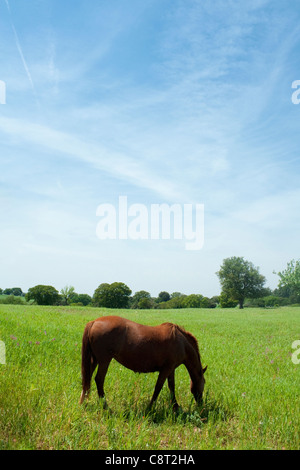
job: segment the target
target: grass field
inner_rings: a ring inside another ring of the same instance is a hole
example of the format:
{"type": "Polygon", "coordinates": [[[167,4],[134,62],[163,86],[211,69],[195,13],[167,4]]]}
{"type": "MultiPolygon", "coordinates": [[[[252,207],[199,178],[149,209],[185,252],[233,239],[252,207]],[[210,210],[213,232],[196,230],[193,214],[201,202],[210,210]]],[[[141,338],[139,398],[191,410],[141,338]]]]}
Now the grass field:
{"type": "Polygon", "coordinates": [[[86,321],[115,312],[103,309],[83,308],[0,305],[0,338],[6,345],[6,365],[0,365],[0,449],[161,449],[299,449],[300,410],[299,401],[300,379],[300,365],[294,364],[291,359],[293,341],[300,339],[300,308],[225,310],[217,309],[156,310],[144,311],[122,310],[118,314],[139,322],[153,325],[168,321],[180,324],[197,336],[203,365],[208,365],[203,406],[197,407],[189,390],[190,379],[184,365],[178,368],[175,375],[177,399],[181,408],[177,415],[172,412],[167,385],[165,384],[155,407],[150,413],[146,413],[147,405],[153,392],[157,374],[135,374],[112,360],[105,382],[108,410],[98,401],[94,380],[90,398],[85,405],[78,405],[81,389],[81,338],[86,321]]]}

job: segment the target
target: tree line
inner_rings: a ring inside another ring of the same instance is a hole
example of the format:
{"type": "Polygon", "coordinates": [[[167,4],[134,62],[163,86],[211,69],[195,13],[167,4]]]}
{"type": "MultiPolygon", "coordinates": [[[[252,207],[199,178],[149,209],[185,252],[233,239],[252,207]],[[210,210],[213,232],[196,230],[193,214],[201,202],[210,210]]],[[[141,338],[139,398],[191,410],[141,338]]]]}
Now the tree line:
{"type": "Polygon", "coordinates": [[[152,297],[149,292],[143,290],[136,292],[133,296],[131,289],[123,282],[103,283],[98,286],[92,297],[87,294],[77,294],[73,286],[65,286],[59,293],[53,286],[39,285],[30,288],[25,295],[20,288],[0,289],[0,303],[24,303],[24,301],[41,305],[56,305],[87,306],[113,308],[151,309],[156,308],[162,309],[193,308],[226,308],[239,306],[242,310],[243,306],[272,307],[300,303],[300,260],[291,260],[287,265],[286,269],[281,272],[276,273],[279,277],[278,287],[273,291],[265,286],[266,279],[253,264],[242,257],[225,258],[217,274],[222,290],[220,295],[209,298],[199,294],[186,295],[179,292],[174,292],[170,294],[166,291],[161,291],[157,297],[152,297]]]}

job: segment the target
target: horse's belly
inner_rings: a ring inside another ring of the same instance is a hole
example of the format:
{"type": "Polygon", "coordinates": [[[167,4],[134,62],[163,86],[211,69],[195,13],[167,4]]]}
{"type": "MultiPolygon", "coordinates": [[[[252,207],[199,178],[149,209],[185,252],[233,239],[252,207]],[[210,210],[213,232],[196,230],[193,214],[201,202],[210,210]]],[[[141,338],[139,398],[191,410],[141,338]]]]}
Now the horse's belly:
{"type": "Polygon", "coordinates": [[[142,361],[141,357],[133,357],[129,355],[127,356],[118,357],[116,354],[115,358],[119,363],[125,367],[138,373],[142,373],[155,372],[160,370],[161,366],[158,362],[154,361],[149,358],[144,358],[142,361]]]}

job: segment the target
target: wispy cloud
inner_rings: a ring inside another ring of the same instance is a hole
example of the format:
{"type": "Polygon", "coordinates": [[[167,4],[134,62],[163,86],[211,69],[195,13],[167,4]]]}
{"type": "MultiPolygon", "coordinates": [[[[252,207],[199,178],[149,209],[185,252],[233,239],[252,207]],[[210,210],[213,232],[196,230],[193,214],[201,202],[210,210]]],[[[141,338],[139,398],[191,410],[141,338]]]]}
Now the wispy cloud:
{"type": "Polygon", "coordinates": [[[38,98],[34,83],[26,60],[20,43],[19,37],[13,22],[12,15],[10,7],[8,0],[5,0],[6,5],[10,16],[11,26],[14,34],[16,46],[22,62],[27,76],[31,86],[33,92],[37,102],[38,104],[38,98]]]}
{"type": "Polygon", "coordinates": [[[99,143],[90,143],[76,136],[38,124],[16,119],[0,117],[0,129],[5,133],[14,136],[15,141],[24,142],[52,151],[58,152],[64,158],[75,158],[97,170],[105,172],[135,185],[152,191],[161,197],[168,199],[176,199],[178,192],[171,182],[152,173],[151,168],[147,167],[141,160],[139,161],[123,153],[107,148],[99,143]]]}

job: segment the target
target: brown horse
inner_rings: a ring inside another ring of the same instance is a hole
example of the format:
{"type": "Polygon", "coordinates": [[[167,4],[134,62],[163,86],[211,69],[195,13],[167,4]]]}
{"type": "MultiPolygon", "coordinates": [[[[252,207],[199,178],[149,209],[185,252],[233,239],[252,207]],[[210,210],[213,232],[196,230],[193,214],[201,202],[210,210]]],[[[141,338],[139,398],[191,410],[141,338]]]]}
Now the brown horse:
{"type": "Polygon", "coordinates": [[[79,403],[83,403],[85,396],[89,394],[92,375],[98,364],[98,369],[95,378],[99,397],[104,397],[103,384],[110,362],[113,358],[121,364],[131,370],[144,373],[158,371],[159,374],[151,401],[150,407],[157,398],[166,379],[167,378],[174,410],[178,408],[175,396],[174,370],[181,364],[185,365],[191,378],[191,391],[197,402],[201,402],[205,382],[204,373],[207,367],[202,368],[197,341],[193,335],[177,325],[170,323],[164,323],[158,326],[145,326],[117,316],[105,316],[88,323],[85,328],[82,343],[82,391],[79,403]]]}

